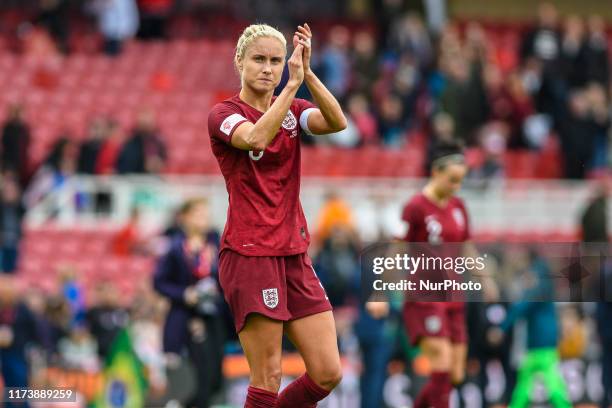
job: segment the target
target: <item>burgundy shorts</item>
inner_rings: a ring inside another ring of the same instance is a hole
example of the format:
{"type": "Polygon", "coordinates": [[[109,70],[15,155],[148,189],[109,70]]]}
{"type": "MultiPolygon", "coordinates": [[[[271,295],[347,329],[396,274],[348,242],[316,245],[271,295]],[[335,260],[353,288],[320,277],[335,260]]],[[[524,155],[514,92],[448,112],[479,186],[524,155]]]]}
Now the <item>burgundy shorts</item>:
{"type": "Polygon", "coordinates": [[[248,315],[252,313],[258,313],[275,320],[288,321],[318,313],[333,310],[324,289],[317,276],[312,266],[312,262],[306,253],[289,256],[245,256],[230,250],[225,250],[220,254],[219,267],[219,278],[225,299],[229,305],[233,316],[236,332],[240,332],[244,326],[248,315]]]}
{"type": "Polygon", "coordinates": [[[423,337],[445,337],[450,339],[452,343],[466,343],[467,339],[465,313],[465,303],[461,302],[405,302],[403,310],[403,318],[410,340],[413,345],[417,345],[423,337]]]}

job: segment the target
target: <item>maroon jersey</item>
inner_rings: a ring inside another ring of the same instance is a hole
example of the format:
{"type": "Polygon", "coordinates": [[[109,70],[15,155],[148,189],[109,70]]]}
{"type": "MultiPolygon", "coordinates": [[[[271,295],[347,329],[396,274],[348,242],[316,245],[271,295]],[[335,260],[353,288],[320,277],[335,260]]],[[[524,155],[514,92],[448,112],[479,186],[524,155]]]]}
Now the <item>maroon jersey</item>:
{"type": "Polygon", "coordinates": [[[208,129],[211,140],[212,151],[216,157],[225,180],[229,198],[229,206],[226,224],[221,243],[221,250],[230,249],[247,256],[287,256],[306,252],[310,238],[299,197],[300,189],[300,121],[307,110],[315,106],[304,99],[294,99],[281,127],[275,137],[265,150],[258,152],[241,150],[231,145],[231,138],[236,128],[245,121],[256,123],[263,113],[245,103],[237,95],[213,106],[208,118],[208,129]]]}
{"type": "MultiPolygon", "coordinates": [[[[462,243],[470,238],[468,215],[462,200],[456,197],[452,197],[445,207],[438,206],[423,194],[419,193],[408,202],[402,213],[402,220],[407,223],[408,230],[404,240],[413,243],[426,243],[422,245],[412,244],[414,255],[422,254],[431,257],[456,257],[461,255],[462,247],[457,245],[438,246],[447,243],[462,243]]],[[[449,278],[458,280],[460,276],[449,270],[428,269],[419,271],[413,276],[418,279],[425,278],[434,281],[442,281],[449,278]]],[[[415,300],[420,301],[449,299],[458,300],[463,299],[463,293],[449,293],[442,298],[440,293],[421,291],[415,291],[415,300]]]]}
{"type": "Polygon", "coordinates": [[[457,197],[452,197],[444,208],[440,207],[427,198],[423,193],[419,193],[412,198],[403,209],[402,216],[402,220],[406,222],[408,226],[408,230],[404,241],[413,242],[425,242],[434,245],[444,243],[456,243],[463,242],[470,239],[469,222],[467,212],[462,200],[457,197]]]}

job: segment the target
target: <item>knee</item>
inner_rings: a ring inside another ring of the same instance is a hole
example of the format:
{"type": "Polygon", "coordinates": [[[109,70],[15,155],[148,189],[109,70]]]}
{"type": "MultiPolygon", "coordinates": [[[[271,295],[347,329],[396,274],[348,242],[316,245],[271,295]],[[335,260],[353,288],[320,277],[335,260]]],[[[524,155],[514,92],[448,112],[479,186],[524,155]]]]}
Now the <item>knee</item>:
{"type": "Polygon", "coordinates": [[[278,392],[281,383],[282,373],[280,366],[276,365],[268,365],[254,372],[251,377],[251,385],[257,388],[264,389],[271,392],[278,392]]]}
{"type": "Polygon", "coordinates": [[[342,369],[340,364],[332,366],[329,366],[323,369],[318,372],[313,376],[313,380],[320,386],[325,389],[330,391],[336,387],[340,383],[342,379],[342,369]]]}

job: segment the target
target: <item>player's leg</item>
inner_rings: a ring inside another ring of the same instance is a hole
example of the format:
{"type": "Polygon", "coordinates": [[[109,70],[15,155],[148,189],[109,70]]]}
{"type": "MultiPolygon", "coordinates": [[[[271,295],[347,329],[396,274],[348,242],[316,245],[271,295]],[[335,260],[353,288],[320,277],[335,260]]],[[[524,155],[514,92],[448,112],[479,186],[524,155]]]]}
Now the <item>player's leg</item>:
{"type": "Polygon", "coordinates": [[[559,408],[567,408],[572,406],[567,392],[566,385],[560,371],[558,355],[556,349],[552,348],[551,349],[539,350],[537,351],[540,361],[544,378],[544,383],[548,390],[550,397],[553,406],[559,408]]]}
{"type": "Polygon", "coordinates": [[[239,339],[249,365],[250,373],[250,384],[245,407],[275,407],[277,396],[282,376],[281,369],[283,322],[271,319],[259,314],[250,314],[247,318],[246,323],[239,333],[239,339]]]}
{"type": "Polygon", "coordinates": [[[225,299],[230,307],[239,338],[250,368],[250,385],[247,397],[246,407],[275,407],[281,377],[281,363],[283,324],[290,316],[287,309],[284,264],[276,257],[247,257],[231,251],[223,251],[220,256],[219,276],[225,299]]]}
{"type": "Polygon", "coordinates": [[[285,324],[285,332],[304,360],[306,368],[306,373],[291,384],[279,395],[278,408],[288,408],[315,407],[317,402],[325,398],[333,388],[340,383],[342,376],[342,370],[338,348],[334,319],[331,311],[324,312],[291,321],[285,324]]]}
{"type": "Polygon", "coordinates": [[[465,313],[465,303],[451,303],[447,308],[447,314],[450,333],[450,338],[452,343],[451,358],[451,380],[454,385],[462,384],[465,378],[465,374],[467,355],[467,333],[465,313]]]}
{"type": "Polygon", "coordinates": [[[430,363],[431,373],[429,380],[421,390],[418,395],[415,402],[415,408],[443,407],[448,408],[450,394],[452,387],[450,373],[452,361],[452,346],[448,321],[444,305],[440,303],[406,302],[403,312],[404,321],[411,343],[420,347],[421,351],[430,363]]]}
{"type": "Polygon", "coordinates": [[[532,353],[532,351],[528,351],[519,369],[518,376],[515,388],[512,394],[511,401],[508,408],[524,408],[528,406],[537,366],[537,362],[532,353]]]}
{"type": "Polygon", "coordinates": [[[342,371],[337,343],[335,324],[329,301],[307,255],[303,254],[286,258],[287,294],[288,308],[292,317],[285,325],[285,332],[296,347],[304,360],[307,372],[286,387],[278,397],[278,408],[288,408],[315,407],[317,402],[325,398],[329,393],[341,380],[342,371]]]}

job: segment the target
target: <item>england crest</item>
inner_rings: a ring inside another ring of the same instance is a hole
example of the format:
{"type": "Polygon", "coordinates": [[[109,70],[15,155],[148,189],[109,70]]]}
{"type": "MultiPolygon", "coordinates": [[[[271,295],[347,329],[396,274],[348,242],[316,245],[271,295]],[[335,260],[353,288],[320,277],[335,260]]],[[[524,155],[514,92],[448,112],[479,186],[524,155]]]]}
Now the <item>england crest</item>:
{"type": "Polygon", "coordinates": [[[262,290],[263,299],[265,306],[266,306],[271,309],[275,308],[278,304],[278,293],[277,288],[272,288],[270,289],[266,289],[262,290]]]}
{"type": "Polygon", "coordinates": [[[287,130],[291,130],[295,129],[297,125],[297,121],[296,118],[290,109],[287,113],[287,114],[282,123],[282,127],[287,130]]]}

